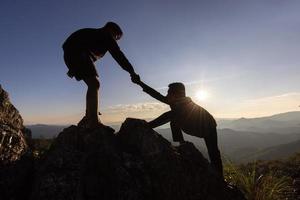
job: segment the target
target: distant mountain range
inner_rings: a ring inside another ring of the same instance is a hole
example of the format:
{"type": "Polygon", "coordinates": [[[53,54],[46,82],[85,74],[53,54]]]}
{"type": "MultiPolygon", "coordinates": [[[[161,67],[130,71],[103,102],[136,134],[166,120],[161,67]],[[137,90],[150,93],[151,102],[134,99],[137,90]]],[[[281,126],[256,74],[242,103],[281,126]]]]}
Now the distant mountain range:
{"type": "Polygon", "coordinates": [[[245,162],[255,160],[268,160],[281,159],[286,158],[297,152],[300,152],[300,140],[298,140],[285,144],[283,144],[270,147],[264,149],[253,153],[248,155],[243,158],[240,159],[240,162],[245,162]]]}
{"type": "Polygon", "coordinates": [[[40,124],[37,124],[33,125],[27,125],[26,127],[30,129],[32,133],[32,137],[35,138],[52,138],[57,136],[64,128],[68,127],[68,125],[50,125],[40,124]]]}
{"type": "MultiPolygon", "coordinates": [[[[230,129],[238,131],[242,131],[262,133],[278,133],[282,134],[295,133],[300,133],[300,111],[293,111],[295,112],[290,112],[278,114],[271,116],[256,118],[251,118],[229,119],[221,119],[217,120],[218,129],[230,129]]],[[[35,125],[27,125],[26,127],[32,130],[33,137],[38,138],[36,137],[41,137],[50,138],[54,137],[63,129],[70,125],[53,125],[37,124],[35,125]]],[[[110,125],[112,127],[117,131],[119,130],[121,123],[110,125]]],[[[163,127],[168,127],[167,125],[163,127]]]]}
{"type": "MultiPolygon", "coordinates": [[[[50,125],[40,124],[37,124],[33,125],[27,125],[26,127],[30,129],[32,133],[32,137],[35,138],[53,138],[57,136],[63,129],[68,127],[71,125],[50,125]]],[[[119,130],[120,126],[121,125],[110,125],[111,127],[117,131],[119,130]]]]}
{"type": "MultiPolygon", "coordinates": [[[[225,120],[227,119],[218,120],[218,142],[223,155],[234,161],[243,162],[251,161],[257,159],[275,159],[287,156],[292,153],[299,151],[300,143],[300,111],[284,113],[271,116],[258,118],[243,118],[232,120],[225,120]]],[[[46,125],[38,124],[36,125],[30,125],[26,127],[31,129],[33,138],[53,138],[64,129],[68,125],[46,125]]],[[[206,147],[203,140],[195,137],[184,134],[185,139],[192,142],[204,153],[206,153],[206,147]]],[[[161,128],[161,127],[156,130],[171,142],[172,140],[171,132],[170,128],[161,128]]],[[[117,132],[121,125],[112,125],[117,132]]]]}
{"type": "MultiPolygon", "coordinates": [[[[230,129],[218,129],[218,143],[222,154],[227,158],[233,161],[244,162],[251,161],[255,159],[260,159],[258,153],[262,156],[264,155],[263,152],[270,152],[270,150],[264,150],[271,147],[274,152],[278,145],[282,149],[281,145],[292,143],[296,141],[300,140],[300,133],[283,134],[273,133],[261,133],[241,131],[237,131],[230,129]]],[[[203,153],[207,155],[206,147],[203,139],[198,138],[185,134],[184,135],[185,140],[193,142],[203,153]]],[[[171,141],[172,141],[171,131],[169,127],[168,129],[158,129],[157,131],[164,137],[171,141]]],[[[284,154],[288,154],[288,152],[296,153],[300,149],[291,147],[284,154]]],[[[278,158],[270,154],[270,159],[274,157],[274,158],[278,158]]],[[[284,150],[281,151],[285,152],[284,150]]]]}
{"type": "Polygon", "coordinates": [[[278,114],[272,116],[256,118],[243,118],[232,120],[223,119],[221,120],[217,120],[218,128],[220,129],[224,129],[226,128],[241,131],[246,131],[264,133],[278,133],[282,134],[295,133],[300,133],[300,111],[293,111],[295,112],[290,112],[278,114]]]}

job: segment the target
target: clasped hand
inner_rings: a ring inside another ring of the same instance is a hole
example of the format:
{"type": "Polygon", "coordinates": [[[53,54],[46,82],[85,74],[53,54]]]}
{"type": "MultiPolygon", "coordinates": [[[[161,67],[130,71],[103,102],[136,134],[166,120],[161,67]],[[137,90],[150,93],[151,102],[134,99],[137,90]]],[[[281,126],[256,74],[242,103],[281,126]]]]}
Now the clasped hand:
{"type": "Polygon", "coordinates": [[[139,85],[141,83],[140,76],[139,75],[134,73],[135,74],[131,74],[131,81],[134,83],[139,85]]]}

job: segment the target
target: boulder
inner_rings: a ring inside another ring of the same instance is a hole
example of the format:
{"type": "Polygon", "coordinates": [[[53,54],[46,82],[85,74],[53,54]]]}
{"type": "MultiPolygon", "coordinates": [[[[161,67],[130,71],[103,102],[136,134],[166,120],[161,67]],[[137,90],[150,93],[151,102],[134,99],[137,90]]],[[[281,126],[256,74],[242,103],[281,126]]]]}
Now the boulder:
{"type": "Polygon", "coordinates": [[[128,119],[123,123],[119,132],[115,134],[110,128],[104,126],[93,130],[86,129],[75,126],[71,126],[63,130],[54,141],[49,151],[41,162],[37,170],[34,181],[31,196],[33,200],[43,199],[47,200],[86,199],[140,200],[161,199],[187,200],[191,199],[206,200],[220,199],[225,200],[235,200],[244,199],[243,195],[237,190],[230,187],[211,169],[209,163],[195,147],[191,142],[177,147],[172,146],[168,141],[148,126],[145,121],[136,119],[128,119]]]}
{"type": "Polygon", "coordinates": [[[23,124],[23,120],[17,109],[12,105],[9,99],[8,94],[5,90],[3,90],[0,84],[0,164],[10,163],[14,161],[19,160],[22,155],[26,152],[28,147],[25,138],[25,134],[26,130],[23,124]]]}
{"type": "Polygon", "coordinates": [[[26,199],[26,194],[28,194],[32,172],[32,159],[30,151],[27,142],[30,138],[30,130],[26,129],[23,124],[23,120],[17,109],[13,106],[9,99],[8,93],[0,87],[0,199],[26,199]]]}
{"type": "Polygon", "coordinates": [[[23,120],[18,111],[10,102],[7,93],[0,87],[0,199],[11,200],[70,200],[92,200],[96,199],[109,200],[148,200],[152,199],[163,200],[167,199],[178,200],[243,200],[244,198],[240,191],[227,185],[210,166],[208,162],[192,143],[188,142],[176,147],[148,126],[145,121],[136,119],[128,119],[123,123],[119,132],[115,134],[111,127],[104,126],[94,129],[89,129],[76,126],[71,126],[63,130],[53,142],[49,150],[40,157],[34,159],[30,146],[30,131],[24,128],[23,120]]]}

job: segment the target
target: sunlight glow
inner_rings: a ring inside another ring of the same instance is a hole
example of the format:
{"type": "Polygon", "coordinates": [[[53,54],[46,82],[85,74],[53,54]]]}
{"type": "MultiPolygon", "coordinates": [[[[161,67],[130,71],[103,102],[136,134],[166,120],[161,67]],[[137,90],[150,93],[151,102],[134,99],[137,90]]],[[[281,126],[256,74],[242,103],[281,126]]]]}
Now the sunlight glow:
{"type": "Polygon", "coordinates": [[[208,96],[209,98],[209,93],[205,90],[201,89],[199,90],[195,93],[195,95],[196,99],[200,101],[204,101],[207,100],[208,96]]]}

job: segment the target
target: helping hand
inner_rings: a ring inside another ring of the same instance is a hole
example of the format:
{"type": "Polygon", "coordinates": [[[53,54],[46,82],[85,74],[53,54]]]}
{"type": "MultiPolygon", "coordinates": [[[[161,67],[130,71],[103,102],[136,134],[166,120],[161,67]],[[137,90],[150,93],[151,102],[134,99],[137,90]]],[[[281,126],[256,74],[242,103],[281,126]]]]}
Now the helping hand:
{"type": "Polygon", "coordinates": [[[131,81],[136,84],[140,84],[141,83],[140,76],[139,75],[134,73],[135,74],[131,74],[131,81]]]}

